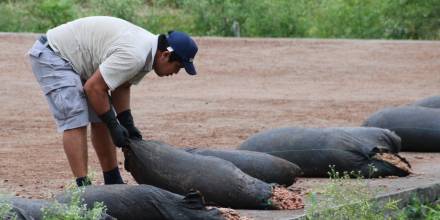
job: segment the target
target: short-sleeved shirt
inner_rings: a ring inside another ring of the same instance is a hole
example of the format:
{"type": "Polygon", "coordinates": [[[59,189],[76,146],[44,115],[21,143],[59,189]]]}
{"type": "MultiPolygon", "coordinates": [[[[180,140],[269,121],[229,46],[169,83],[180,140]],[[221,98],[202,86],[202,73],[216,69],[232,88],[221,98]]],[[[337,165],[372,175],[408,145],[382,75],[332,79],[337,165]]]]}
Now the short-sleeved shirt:
{"type": "Polygon", "coordinates": [[[152,70],[154,58],[157,48],[158,35],[154,35],[146,30],[127,21],[118,18],[103,16],[95,16],[82,18],[72,21],[49,30],[47,34],[49,45],[65,59],[71,62],[74,69],[80,76],[84,80],[89,79],[95,71],[99,68],[104,80],[110,89],[113,90],[126,82],[133,84],[137,84],[146,74],[152,70]]]}

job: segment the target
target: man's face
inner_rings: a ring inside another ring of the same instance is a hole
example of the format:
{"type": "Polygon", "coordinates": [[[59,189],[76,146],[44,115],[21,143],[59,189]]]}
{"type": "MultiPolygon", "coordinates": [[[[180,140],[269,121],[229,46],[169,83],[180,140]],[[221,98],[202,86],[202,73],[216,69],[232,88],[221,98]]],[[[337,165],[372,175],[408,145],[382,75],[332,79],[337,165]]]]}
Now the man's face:
{"type": "Polygon", "coordinates": [[[169,62],[169,60],[171,53],[167,51],[163,51],[165,52],[159,52],[154,64],[153,67],[154,70],[159,77],[168,76],[175,74],[177,74],[182,67],[183,69],[183,65],[181,62],[177,61],[169,62]]]}

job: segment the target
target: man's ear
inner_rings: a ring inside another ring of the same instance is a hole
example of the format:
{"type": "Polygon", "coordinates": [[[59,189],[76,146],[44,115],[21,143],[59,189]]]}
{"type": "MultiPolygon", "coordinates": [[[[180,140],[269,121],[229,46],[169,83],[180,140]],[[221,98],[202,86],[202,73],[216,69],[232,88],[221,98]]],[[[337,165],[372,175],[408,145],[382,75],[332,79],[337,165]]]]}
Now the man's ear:
{"type": "Polygon", "coordinates": [[[160,56],[168,61],[170,56],[171,56],[171,52],[167,51],[161,51],[161,52],[160,56]]]}

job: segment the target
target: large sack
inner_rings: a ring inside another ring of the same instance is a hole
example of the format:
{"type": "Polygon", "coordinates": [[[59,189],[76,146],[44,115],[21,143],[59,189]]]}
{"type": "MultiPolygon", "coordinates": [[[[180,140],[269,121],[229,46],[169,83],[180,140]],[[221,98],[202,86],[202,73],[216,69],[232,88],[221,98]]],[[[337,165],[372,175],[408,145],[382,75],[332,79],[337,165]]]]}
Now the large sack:
{"type": "MultiPolygon", "coordinates": [[[[202,197],[194,193],[185,197],[148,185],[130,185],[120,184],[118,185],[90,186],[85,187],[84,193],[81,196],[88,207],[93,207],[94,202],[103,202],[107,208],[107,214],[111,215],[119,220],[130,220],[134,219],[153,220],[172,220],[176,219],[183,220],[209,219],[216,220],[226,219],[220,210],[216,208],[209,209],[205,208],[202,197]]],[[[56,198],[59,202],[68,203],[71,197],[70,193],[65,193],[56,198]]]]}
{"type": "Polygon", "coordinates": [[[336,171],[343,172],[359,172],[363,177],[396,176],[405,176],[409,174],[409,165],[406,161],[395,154],[399,147],[399,138],[390,132],[385,130],[377,129],[370,130],[363,128],[308,128],[290,127],[288,128],[279,128],[261,132],[252,136],[242,143],[239,149],[263,152],[283,158],[300,166],[303,172],[305,177],[327,177],[330,170],[329,166],[334,166],[336,171]],[[372,164],[377,170],[372,172],[372,164]]]}
{"type": "Polygon", "coordinates": [[[334,128],[343,130],[354,137],[362,139],[362,142],[371,144],[369,146],[374,146],[385,152],[398,153],[401,151],[401,138],[394,132],[387,129],[370,127],[341,127],[339,128],[334,128]]]}
{"type": "Polygon", "coordinates": [[[412,106],[406,106],[402,107],[387,108],[379,111],[370,116],[363,124],[363,126],[385,128],[393,131],[402,138],[402,151],[433,152],[440,152],[440,109],[422,107],[412,106]]]}
{"type": "Polygon", "coordinates": [[[294,183],[296,179],[296,177],[301,175],[301,169],[296,165],[284,159],[267,154],[258,152],[239,150],[237,150],[204,149],[190,148],[185,150],[188,152],[200,155],[217,157],[229,161],[245,173],[253,177],[268,183],[275,183],[288,186],[294,183]]]}
{"type": "MultiPolygon", "coordinates": [[[[47,208],[51,206],[51,204],[55,201],[49,201],[37,199],[29,199],[17,197],[13,197],[8,199],[13,209],[12,210],[11,214],[14,214],[16,218],[14,219],[19,220],[42,220],[44,215],[42,211],[45,208],[47,208]]],[[[101,217],[100,220],[116,220],[113,217],[104,213],[101,217]]],[[[67,206],[63,206],[66,208],[67,210],[67,206]]],[[[11,218],[9,219],[13,219],[15,218],[11,218]]],[[[5,218],[8,219],[10,218],[5,218]]]]}
{"type": "Polygon", "coordinates": [[[440,108],[440,96],[431,96],[417,101],[411,104],[412,106],[416,106],[432,108],[440,108]]]}
{"type": "MultiPolygon", "coordinates": [[[[28,199],[17,197],[7,198],[7,202],[12,206],[12,211],[8,214],[12,214],[9,216],[15,215],[16,219],[19,220],[38,220],[43,218],[43,214],[41,210],[42,208],[47,207],[48,203],[48,202],[44,200],[34,199],[28,199]]],[[[7,217],[4,219],[8,219],[7,217]]]]}
{"type": "MultiPolygon", "coordinates": [[[[157,141],[141,141],[132,140],[128,149],[124,149],[125,161],[125,167],[132,175],[137,182],[141,184],[149,184],[180,194],[184,194],[192,189],[200,191],[207,201],[211,202],[224,207],[248,209],[294,209],[303,207],[301,199],[297,196],[279,198],[277,192],[282,188],[273,186],[246,174],[239,169],[230,162],[219,158],[194,154],[189,153],[185,151],[157,141]]],[[[293,195],[293,192],[288,191],[286,195],[293,195]]]]}

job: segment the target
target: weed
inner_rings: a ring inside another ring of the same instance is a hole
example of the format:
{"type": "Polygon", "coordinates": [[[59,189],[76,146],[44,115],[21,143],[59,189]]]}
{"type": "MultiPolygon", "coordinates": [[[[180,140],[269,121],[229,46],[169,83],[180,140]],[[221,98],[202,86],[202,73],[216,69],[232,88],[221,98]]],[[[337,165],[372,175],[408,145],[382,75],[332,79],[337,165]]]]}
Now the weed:
{"type": "Polygon", "coordinates": [[[402,210],[397,216],[396,219],[402,220],[411,219],[437,220],[439,220],[440,218],[440,203],[434,204],[426,204],[421,201],[417,195],[414,195],[411,199],[409,205],[402,210]]]}
{"type": "Polygon", "coordinates": [[[12,205],[7,201],[3,199],[0,199],[0,219],[14,220],[17,219],[17,215],[16,214],[12,212],[12,205]]]}
{"type": "Polygon", "coordinates": [[[106,213],[107,207],[101,202],[95,202],[90,210],[81,197],[84,192],[85,187],[77,187],[73,184],[68,188],[67,192],[70,196],[70,202],[66,204],[55,201],[47,207],[42,210],[44,220],[96,220],[101,219],[102,215],[106,213]]]}
{"type": "MultiPolygon", "coordinates": [[[[389,213],[398,209],[397,205],[398,201],[389,201],[384,205],[379,204],[373,199],[377,192],[373,191],[368,187],[367,182],[363,179],[359,173],[353,172],[348,172],[340,173],[336,171],[334,166],[330,166],[330,170],[329,174],[330,178],[329,183],[313,192],[309,195],[310,206],[307,208],[306,213],[308,219],[355,219],[366,220],[391,219],[389,213]],[[354,176],[357,178],[350,178],[354,176]]],[[[374,166],[370,169],[374,172],[374,166]]]]}
{"type": "Polygon", "coordinates": [[[0,31],[10,31],[43,32],[50,28],[76,18],[95,15],[108,15],[123,18],[141,26],[154,33],[161,33],[173,29],[185,31],[193,35],[205,36],[209,35],[225,36],[266,37],[358,38],[370,39],[375,38],[398,39],[440,39],[439,23],[440,19],[440,0],[321,0],[315,1],[297,0],[190,0],[29,0],[9,0],[0,2],[0,31]]]}

